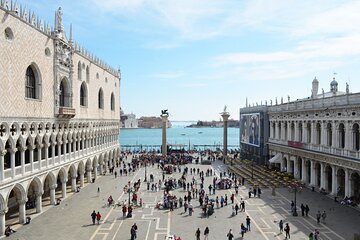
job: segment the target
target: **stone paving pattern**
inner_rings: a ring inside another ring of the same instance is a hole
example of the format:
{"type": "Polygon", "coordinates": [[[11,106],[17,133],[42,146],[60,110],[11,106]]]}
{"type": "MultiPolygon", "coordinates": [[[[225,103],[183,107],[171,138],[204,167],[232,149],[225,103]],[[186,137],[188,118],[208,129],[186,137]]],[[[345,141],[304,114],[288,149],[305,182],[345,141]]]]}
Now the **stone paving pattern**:
{"type": "MultiPolygon", "coordinates": [[[[305,189],[297,197],[298,206],[302,203],[310,205],[310,217],[301,217],[300,210],[298,218],[290,215],[290,201],[294,195],[284,188],[277,189],[276,196],[271,196],[271,189],[262,189],[261,198],[254,198],[248,199],[248,186],[241,186],[236,201],[243,197],[246,203],[246,213],[240,212],[236,217],[231,217],[231,204],[219,209],[215,209],[215,213],[208,218],[203,218],[197,200],[192,201],[195,210],[193,216],[183,213],[183,208],[172,211],[155,209],[156,202],[162,199],[162,191],[156,192],[146,191],[146,184],[141,184],[141,196],[145,205],[141,208],[135,208],[132,219],[123,219],[121,209],[106,206],[108,196],[112,195],[115,200],[126,201],[129,195],[123,193],[123,188],[127,182],[145,178],[143,168],[129,176],[115,177],[111,175],[101,176],[95,183],[85,186],[80,192],[68,197],[58,206],[48,206],[40,216],[34,217],[30,225],[16,226],[17,232],[11,235],[9,239],[29,240],[34,239],[38,240],[59,239],[95,240],[104,239],[130,239],[130,228],[135,221],[139,227],[137,239],[153,240],[162,239],[169,233],[178,235],[184,240],[195,239],[195,232],[198,227],[202,230],[201,240],[203,237],[203,231],[207,225],[210,229],[209,239],[227,239],[226,235],[231,227],[236,239],[241,239],[239,232],[241,223],[245,223],[245,219],[248,214],[252,221],[252,230],[244,235],[244,239],[284,239],[285,235],[279,233],[278,224],[280,218],[291,225],[291,239],[308,239],[307,235],[316,228],[320,230],[320,239],[337,240],[348,240],[353,239],[354,233],[360,232],[360,212],[352,208],[335,203],[328,197],[315,192],[305,189]],[[327,210],[326,224],[317,224],[314,216],[318,210],[327,210]],[[93,210],[100,211],[102,218],[101,225],[92,225],[90,214],[93,210]],[[96,194],[99,186],[101,190],[100,195],[96,194]]],[[[156,166],[147,168],[148,174],[153,173],[156,181],[162,177],[156,166]]],[[[234,189],[230,190],[217,190],[215,195],[210,195],[210,198],[227,194],[229,198],[234,189]]],[[[227,170],[225,166],[219,161],[215,161],[212,166],[218,172],[227,170]]],[[[186,194],[181,188],[172,192],[179,197],[186,194]]],[[[198,165],[194,164],[189,166],[200,168],[205,171],[211,165],[198,165]]],[[[212,177],[205,177],[205,191],[212,181],[212,177]]],[[[178,179],[181,175],[175,172],[173,175],[178,179]]],[[[192,175],[188,175],[187,181],[192,180],[192,175]]]]}

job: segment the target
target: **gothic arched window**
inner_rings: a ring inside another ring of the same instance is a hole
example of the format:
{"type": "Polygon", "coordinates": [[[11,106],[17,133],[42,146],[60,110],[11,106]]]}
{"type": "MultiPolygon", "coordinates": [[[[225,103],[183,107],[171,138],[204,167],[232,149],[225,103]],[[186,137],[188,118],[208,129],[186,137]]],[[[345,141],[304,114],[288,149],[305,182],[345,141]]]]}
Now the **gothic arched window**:
{"type": "Polygon", "coordinates": [[[87,106],[87,89],[86,84],[84,81],[81,85],[80,92],[80,106],[87,106]]]}
{"type": "Polygon", "coordinates": [[[113,92],[111,95],[111,110],[114,111],[115,109],[115,100],[113,92]]]}
{"type": "Polygon", "coordinates": [[[104,109],[104,97],[102,88],[100,88],[98,94],[98,108],[100,109],[104,109]]]}

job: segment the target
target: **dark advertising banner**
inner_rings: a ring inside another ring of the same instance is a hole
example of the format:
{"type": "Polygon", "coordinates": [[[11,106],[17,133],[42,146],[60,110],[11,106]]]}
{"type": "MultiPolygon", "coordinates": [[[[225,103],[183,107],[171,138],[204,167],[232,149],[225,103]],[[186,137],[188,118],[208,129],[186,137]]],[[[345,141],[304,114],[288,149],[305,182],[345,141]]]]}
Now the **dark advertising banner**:
{"type": "Polygon", "coordinates": [[[240,142],[243,143],[253,145],[259,147],[260,143],[260,113],[255,113],[251,114],[241,114],[240,117],[240,131],[241,135],[240,138],[240,142]]]}

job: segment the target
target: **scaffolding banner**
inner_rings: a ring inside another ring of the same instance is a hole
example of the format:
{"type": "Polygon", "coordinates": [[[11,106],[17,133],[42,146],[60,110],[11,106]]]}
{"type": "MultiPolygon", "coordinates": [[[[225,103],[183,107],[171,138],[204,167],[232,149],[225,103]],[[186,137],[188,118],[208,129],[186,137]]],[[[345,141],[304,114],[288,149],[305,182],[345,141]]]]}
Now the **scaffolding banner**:
{"type": "Polygon", "coordinates": [[[251,114],[241,114],[240,117],[240,131],[241,135],[240,138],[240,142],[243,143],[253,145],[259,147],[260,143],[260,113],[255,113],[251,114]]]}

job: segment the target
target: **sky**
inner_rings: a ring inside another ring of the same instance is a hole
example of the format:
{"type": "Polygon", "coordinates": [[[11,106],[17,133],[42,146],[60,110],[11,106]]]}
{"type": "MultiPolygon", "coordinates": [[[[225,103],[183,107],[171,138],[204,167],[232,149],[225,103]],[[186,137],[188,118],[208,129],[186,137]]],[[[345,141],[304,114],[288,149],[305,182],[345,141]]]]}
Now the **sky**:
{"type": "Polygon", "coordinates": [[[325,92],[330,91],[330,83],[335,75],[340,91],[345,91],[346,82],[350,85],[350,92],[360,92],[360,1],[306,0],[297,1],[279,0],[253,0],[249,1],[231,0],[57,0],[19,0],[29,9],[53,25],[54,14],[58,7],[62,6],[64,27],[68,33],[71,23],[75,41],[114,67],[121,69],[120,99],[122,108],[125,113],[133,113],[139,116],[159,116],[162,109],[168,109],[170,115],[169,119],[178,121],[219,120],[225,105],[233,119],[239,119],[239,109],[245,106],[247,97],[249,105],[262,103],[289,98],[293,100],[310,96],[312,80],[316,77],[319,81],[319,93],[323,87],[325,92]]]}

